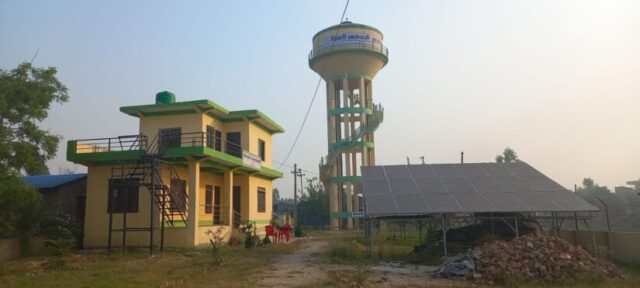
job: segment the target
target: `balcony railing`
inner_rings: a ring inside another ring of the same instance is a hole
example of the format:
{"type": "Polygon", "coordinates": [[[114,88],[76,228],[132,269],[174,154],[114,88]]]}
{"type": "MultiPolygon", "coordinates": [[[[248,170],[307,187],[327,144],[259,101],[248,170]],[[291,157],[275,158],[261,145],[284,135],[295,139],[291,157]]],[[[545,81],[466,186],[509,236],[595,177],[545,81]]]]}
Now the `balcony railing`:
{"type": "Polygon", "coordinates": [[[109,152],[120,151],[136,151],[145,150],[147,146],[147,137],[144,135],[126,135],[110,138],[104,138],[86,139],[76,140],[76,154],[87,153],[109,152]]]}
{"type": "Polygon", "coordinates": [[[88,153],[96,153],[120,151],[145,151],[152,154],[161,154],[167,149],[174,148],[197,147],[207,147],[241,159],[244,166],[253,170],[261,170],[261,159],[256,155],[245,150],[237,143],[223,140],[222,137],[215,137],[213,133],[199,132],[188,132],[190,133],[164,134],[160,133],[149,144],[145,135],[129,135],[110,138],[103,138],[76,140],[75,154],[88,153]]]}
{"type": "Polygon", "coordinates": [[[310,51],[309,56],[309,61],[317,57],[332,51],[348,49],[363,49],[375,52],[382,54],[386,57],[388,57],[388,49],[381,44],[369,42],[350,42],[346,43],[342,43],[329,46],[322,47],[316,48],[310,51]]]}
{"type": "Polygon", "coordinates": [[[243,158],[243,149],[239,144],[228,141],[223,141],[222,137],[216,137],[213,134],[204,132],[190,132],[188,133],[159,135],[157,147],[161,151],[167,148],[190,147],[207,147],[239,158],[243,158]]]}

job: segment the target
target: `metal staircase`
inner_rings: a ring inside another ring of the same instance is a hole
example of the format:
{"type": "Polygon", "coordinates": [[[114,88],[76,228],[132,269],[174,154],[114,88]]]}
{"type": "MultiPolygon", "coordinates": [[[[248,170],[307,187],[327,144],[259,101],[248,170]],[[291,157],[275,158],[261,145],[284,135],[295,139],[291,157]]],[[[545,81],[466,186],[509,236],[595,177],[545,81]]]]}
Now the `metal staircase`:
{"type": "Polygon", "coordinates": [[[342,150],[352,148],[355,142],[361,141],[362,137],[366,134],[375,132],[383,121],[384,115],[384,110],[381,104],[374,104],[371,116],[369,118],[368,124],[361,124],[352,134],[350,138],[346,139],[342,139],[333,144],[329,148],[329,152],[327,156],[321,157],[320,164],[320,179],[323,183],[327,183],[331,167],[337,158],[337,157],[342,150]]]}
{"type": "Polygon", "coordinates": [[[110,207],[109,212],[109,228],[108,249],[111,253],[112,232],[122,232],[122,241],[123,253],[126,242],[126,232],[141,232],[145,231],[150,233],[150,251],[153,252],[153,234],[155,230],[161,229],[160,248],[162,252],[164,241],[164,227],[175,227],[180,223],[187,226],[188,214],[186,207],[188,196],[182,181],[178,176],[174,164],[161,160],[162,150],[158,145],[158,135],[148,146],[146,136],[139,135],[139,142],[131,147],[145,147],[145,153],[137,159],[132,161],[121,160],[112,162],[111,171],[111,181],[116,185],[115,189],[110,189],[109,194],[110,207]],[[150,227],[127,227],[127,197],[125,196],[125,206],[122,212],[122,228],[113,228],[114,200],[113,190],[129,193],[127,187],[145,187],[151,194],[152,205],[150,210],[150,227]],[[154,228],[154,207],[161,214],[160,227],[154,228]],[[160,173],[166,169],[168,173],[160,173]]]}

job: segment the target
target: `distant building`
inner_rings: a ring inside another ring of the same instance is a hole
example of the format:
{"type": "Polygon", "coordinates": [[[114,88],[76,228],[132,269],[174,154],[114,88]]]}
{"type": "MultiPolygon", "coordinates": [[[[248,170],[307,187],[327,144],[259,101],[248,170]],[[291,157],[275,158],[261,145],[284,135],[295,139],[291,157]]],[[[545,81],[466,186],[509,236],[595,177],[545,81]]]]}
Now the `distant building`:
{"type": "Polygon", "coordinates": [[[21,178],[25,183],[33,186],[39,190],[43,197],[44,203],[47,210],[52,211],[63,212],[72,216],[81,221],[85,219],[85,206],[87,183],[87,173],[81,174],[49,175],[28,176],[21,178]]]}

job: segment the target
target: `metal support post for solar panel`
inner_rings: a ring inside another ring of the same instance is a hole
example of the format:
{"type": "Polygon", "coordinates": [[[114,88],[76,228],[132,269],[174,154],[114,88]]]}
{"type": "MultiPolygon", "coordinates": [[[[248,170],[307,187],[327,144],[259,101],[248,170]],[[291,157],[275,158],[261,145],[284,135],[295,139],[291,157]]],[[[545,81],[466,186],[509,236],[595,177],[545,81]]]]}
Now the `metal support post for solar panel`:
{"type": "Polygon", "coordinates": [[[446,216],[442,215],[442,223],[443,239],[444,255],[446,256],[448,255],[447,250],[447,244],[446,231],[447,233],[445,217],[446,216]]]}
{"type": "Polygon", "coordinates": [[[519,219],[517,215],[516,214],[515,221],[515,226],[516,238],[519,237],[519,219]]]}
{"type": "Polygon", "coordinates": [[[494,217],[493,213],[490,214],[491,218],[491,226],[492,236],[495,236],[495,224],[494,217]]]}

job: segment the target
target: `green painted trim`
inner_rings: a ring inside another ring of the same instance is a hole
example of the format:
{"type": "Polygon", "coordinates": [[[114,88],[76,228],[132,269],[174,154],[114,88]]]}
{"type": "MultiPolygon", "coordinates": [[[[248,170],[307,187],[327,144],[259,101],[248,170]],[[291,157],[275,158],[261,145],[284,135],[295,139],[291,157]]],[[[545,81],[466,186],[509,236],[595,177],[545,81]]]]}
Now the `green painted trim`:
{"type": "Polygon", "coordinates": [[[374,55],[382,58],[384,62],[383,67],[388,63],[388,53],[386,54],[373,50],[364,48],[342,48],[344,49],[337,48],[332,49],[314,56],[313,58],[309,59],[309,66],[313,69],[314,62],[320,59],[336,54],[345,53],[368,54],[374,55]]]}
{"type": "Polygon", "coordinates": [[[107,152],[85,153],[75,153],[75,144],[71,147],[68,146],[67,156],[67,160],[75,163],[96,162],[106,162],[118,160],[133,160],[139,158],[147,152],[141,150],[131,151],[115,151],[107,152]]]}
{"type": "Polygon", "coordinates": [[[197,111],[193,110],[177,110],[173,111],[169,111],[153,112],[141,112],[144,117],[166,116],[178,115],[197,114],[197,111]]]}
{"type": "Polygon", "coordinates": [[[341,29],[348,28],[359,28],[372,30],[379,33],[380,34],[382,39],[380,40],[383,40],[384,36],[382,32],[378,29],[374,27],[362,24],[352,23],[341,23],[343,24],[334,25],[326,28],[318,32],[313,36],[312,41],[318,36],[324,32],[339,28],[341,29]]]}
{"type": "Polygon", "coordinates": [[[255,224],[269,224],[271,223],[271,219],[261,219],[257,220],[249,220],[255,224]]]}
{"type": "MultiPolygon", "coordinates": [[[[161,159],[174,162],[186,162],[187,156],[199,158],[216,167],[208,167],[206,168],[226,171],[239,167],[236,173],[251,175],[261,176],[267,179],[271,180],[283,177],[283,173],[277,170],[268,167],[262,166],[259,171],[248,170],[242,165],[244,164],[242,159],[220,151],[207,147],[174,147],[170,148],[166,148],[163,153],[161,159]]],[[[144,150],[136,151],[120,151],[87,153],[75,153],[78,141],[72,140],[67,142],[67,160],[76,163],[99,163],[120,160],[135,160],[146,154],[144,150]]]]}
{"type": "Polygon", "coordinates": [[[266,126],[272,126],[268,129],[275,131],[270,134],[278,133],[282,133],[284,132],[284,128],[283,128],[270,118],[266,115],[258,110],[253,109],[255,110],[244,110],[232,111],[228,114],[233,115],[239,115],[245,117],[255,117],[256,120],[261,119],[265,121],[267,123],[260,123],[266,126]]]}
{"type": "Polygon", "coordinates": [[[68,161],[72,161],[73,162],[70,158],[74,157],[77,153],[76,154],[77,148],[77,140],[69,140],[71,141],[67,141],[67,152],[66,150],[67,159],[68,161]]]}
{"type": "Polygon", "coordinates": [[[375,148],[375,146],[374,142],[366,141],[342,141],[338,142],[329,144],[329,149],[331,150],[335,150],[343,148],[361,148],[359,147],[375,148]]]}
{"type": "Polygon", "coordinates": [[[180,108],[198,106],[198,107],[202,106],[209,107],[220,110],[226,114],[228,114],[228,110],[221,106],[209,100],[204,99],[200,100],[177,102],[173,103],[161,104],[150,104],[142,105],[126,106],[120,107],[120,111],[126,114],[133,116],[137,116],[137,112],[145,113],[143,110],[158,108],[173,108],[170,110],[186,110],[184,109],[179,109],[180,108]],[[176,107],[177,109],[172,109],[176,107]]]}
{"type": "Polygon", "coordinates": [[[272,178],[281,178],[283,177],[283,173],[279,171],[268,167],[262,166],[261,165],[261,169],[258,175],[261,175],[272,178]]]}
{"type": "Polygon", "coordinates": [[[202,100],[189,101],[161,104],[155,104],[128,106],[120,107],[120,111],[131,116],[138,117],[139,115],[148,116],[160,116],[197,113],[198,109],[206,114],[215,118],[220,121],[225,122],[245,121],[245,117],[255,117],[254,120],[263,121],[262,125],[268,128],[271,134],[279,133],[283,133],[284,129],[278,124],[266,115],[258,110],[247,110],[229,111],[223,107],[212,101],[204,99],[202,100]],[[163,111],[152,111],[156,109],[160,109],[163,111]]]}
{"type": "Polygon", "coordinates": [[[373,114],[373,110],[365,107],[345,107],[343,108],[339,108],[333,109],[328,111],[328,116],[335,116],[341,114],[354,113],[358,113],[362,114],[363,113],[371,115],[373,114]]]}
{"type": "Polygon", "coordinates": [[[340,73],[342,74],[337,74],[330,77],[330,79],[335,81],[337,80],[341,80],[345,78],[364,78],[371,81],[373,78],[370,76],[366,74],[346,73],[340,73]]]}
{"type": "Polygon", "coordinates": [[[282,133],[268,128],[263,125],[260,123],[256,121],[251,121],[251,123],[255,125],[255,126],[268,133],[272,135],[278,133],[282,133]]]}
{"type": "Polygon", "coordinates": [[[362,176],[332,176],[330,177],[329,178],[329,182],[332,183],[361,183],[362,181],[362,176]]]}
{"type": "Polygon", "coordinates": [[[169,222],[165,222],[164,225],[165,228],[186,228],[187,226],[186,221],[178,220],[174,221],[172,222],[174,222],[174,226],[171,226],[169,222]]]}
{"type": "Polygon", "coordinates": [[[219,223],[214,223],[214,221],[212,220],[201,220],[198,222],[198,226],[229,226],[224,224],[224,221],[220,220],[219,223]]]}

